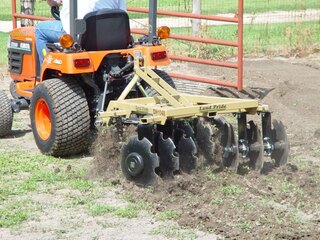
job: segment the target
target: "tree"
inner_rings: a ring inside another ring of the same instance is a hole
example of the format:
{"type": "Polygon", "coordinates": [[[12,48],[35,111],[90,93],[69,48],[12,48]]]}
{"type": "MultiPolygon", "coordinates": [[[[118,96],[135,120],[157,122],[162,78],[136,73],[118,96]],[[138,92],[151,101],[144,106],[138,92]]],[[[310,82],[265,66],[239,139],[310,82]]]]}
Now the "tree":
{"type": "MultiPolygon", "coordinates": [[[[34,6],[35,0],[21,0],[21,13],[23,14],[30,15],[34,15],[34,6]]],[[[33,26],[33,20],[27,19],[22,19],[21,22],[21,26],[33,26]]]]}
{"type": "MultiPolygon", "coordinates": [[[[200,35],[201,21],[200,19],[192,19],[191,22],[192,26],[192,30],[193,36],[198,36],[200,35]]],[[[193,2],[192,13],[197,14],[201,14],[201,0],[193,0],[193,2]]]]}

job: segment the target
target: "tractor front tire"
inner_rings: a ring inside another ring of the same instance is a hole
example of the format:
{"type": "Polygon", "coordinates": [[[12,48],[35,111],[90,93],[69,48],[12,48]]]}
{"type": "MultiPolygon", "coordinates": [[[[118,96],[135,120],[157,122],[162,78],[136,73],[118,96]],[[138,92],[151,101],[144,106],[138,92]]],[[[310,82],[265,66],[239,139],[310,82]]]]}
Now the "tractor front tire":
{"type": "MultiPolygon", "coordinates": [[[[161,70],[155,69],[152,70],[167,83],[173,88],[176,89],[176,87],[172,78],[165,72],[161,70]]],[[[145,89],[146,92],[148,97],[152,97],[157,96],[159,95],[156,90],[149,86],[148,85],[145,89]]]]}
{"type": "Polygon", "coordinates": [[[0,89],[0,137],[3,137],[9,134],[11,130],[13,121],[13,113],[10,101],[6,94],[2,91],[0,89]]]}
{"type": "Polygon", "coordinates": [[[40,84],[37,85],[32,96],[30,108],[30,114],[32,129],[36,143],[41,152],[45,154],[60,157],[73,155],[81,153],[87,150],[89,145],[88,137],[90,129],[90,120],[89,109],[85,94],[82,88],[75,80],[69,79],[49,79],[40,84]]]}
{"type": "Polygon", "coordinates": [[[10,83],[10,89],[9,87],[11,95],[14,99],[18,99],[20,96],[20,95],[16,93],[16,87],[17,81],[12,80],[10,83]]]}

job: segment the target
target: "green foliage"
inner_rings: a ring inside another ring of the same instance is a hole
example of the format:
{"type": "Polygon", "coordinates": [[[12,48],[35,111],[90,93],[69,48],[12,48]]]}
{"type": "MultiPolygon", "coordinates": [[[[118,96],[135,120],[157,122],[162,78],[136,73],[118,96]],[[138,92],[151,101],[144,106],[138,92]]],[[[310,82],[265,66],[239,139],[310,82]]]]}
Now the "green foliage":
{"type": "Polygon", "coordinates": [[[228,185],[222,186],[223,187],[219,188],[219,192],[223,194],[225,196],[233,196],[243,192],[243,189],[238,185],[230,184],[226,184],[228,185]]]}
{"type": "Polygon", "coordinates": [[[219,198],[215,197],[211,200],[210,204],[213,205],[222,205],[224,202],[222,198],[219,198]]]}
{"type": "Polygon", "coordinates": [[[158,219],[162,221],[167,220],[173,219],[178,217],[178,213],[176,211],[172,210],[166,210],[168,211],[161,212],[157,217],[158,219]]]}
{"type": "Polygon", "coordinates": [[[214,173],[208,168],[205,172],[206,172],[206,175],[209,181],[216,181],[220,179],[222,177],[220,176],[219,175],[214,173]]]}
{"type": "Polygon", "coordinates": [[[116,208],[117,207],[104,204],[98,203],[94,203],[96,204],[90,204],[87,209],[89,213],[90,214],[94,216],[99,216],[103,215],[107,213],[112,213],[116,211],[116,208]]]}
{"type": "Polygon", "coordinates": [[[0,58],[0,66],[7,64],[8,61],[7,56],[7,48],[8,38],[9,34],[7,33],[0,32],[0,53],[1,51],[0,58]]]}
{"type": "Polygon", "coordinates": [[[36,208],[30,201],[24,200],[9,200],[11,201],[6,201],[1,203],[2,207],[0,209],[0,228],[3,227],[8,227],[15,226],[28,219],[36,208]]]}
{"type": "MultiPolygon", "coordinates": [[[[278,54],[290,55],[298,53],[311,53],[317,46],[320,47],[320,25],[318,21],[312,21],[314,22],[290,23],[280,23],[267,25],[263,24],[253,24],[244,26],[244,40],[243,42],[245,54],[265,54],[269,55],[278,54]]],[[[167,45],[168,49],[173,53],[177,55],[187,53],[188,56],[195,57],[201,57],[207,59],[211,59],[222,60],[237,55],[237,49],[233,47],[229,47],[188,42],[184,42],[170,39],[167,45]]],[[[225,25],[221,26],[206,26],[202,29],[204,37],[232,41],[237,41],[237,26],[233,25],[225,25]]],[[[192,35],[192,28],[171,28],[172,33],[182,35],[192,35]]]]}
{"type": "Polygon", "coordinates": [[[135,205],[128,205],[124,207],[115,206],[106,204],[98,203],[92,203],[94,204],[89,204],[87,208],[89,214],[90,214],[94,216],[100,216],[109,213],[115,216],[121,217],[124,218],[134,218],[138,216],[139,210],[137,206],[135,205]]]}
{"type": "Polygon", "coordinates": [[[247,231],[248,231],[252,229],[252,224],[250,222],[246,221],[244,222],[242,222],[235,225],[236,227],[242,230],[247,231]]]}
{"type": "MultiPolygon", "coordinates": [[[[12,12],[11,1],[9,0],[0,0],[0,21],[7,20],[5,21],[12,20],[12,12]]],[[[51,17],[50,8],[46,2],[47,1],[35,1],[35,6],[34,15],[39,16],[51,17]]],[[[21,6],[21,2],[20,0],[16,0],[16,5],[17,13],[20,13],[21,6]]]]}
{"type": "Polygon", "coordinates": [[[139,210],[137,206],[135,205],[129,205],[123,208],[119,208],[115,210],[114,215],[119,217],[128,218],[134,218],[138,216],[139,210]]]}
{"type": "MultiPolygon", "coordinates": [[[[11,205],[10,203],[12,197],[22,195],[33,192],[49,192],[53,189],[69,189],[78,190],[83,193],[90,191],[92,196],[96,196],[95,191],[99,186],[98,184],[94,184],[91,180],[84,179],[85,172],[80,165],[79,167],[70,169],[69,160],[55,158],[39,154],[32,154],[25,152],[15,151],[17,152],[5,152],[0,155],[0,216],[0,226],[8,227],[13,226],[29,218],[28,205],[26,205],[26,212],[22,207],[20,213],[17,209],[23,203],[17,202],[16,207],[12,204],[16,203],[15,199],[11,205]]],[[[88,204],[89,200],[92,201],[92,198],[88,200],[84,199],[73,199],[72,205],[88,204]]]]}
{"type": "Polygon", "coordinates": [[[82,192],[86,192],[94,188],[94,184],[91,180],[87,180],[80,178],[76,178],[74,179],[70,179],[68,184],[72,189],[76,189],[81,191],[82,192]]]}
{"type": "Polygon", "coordinates": [[[302,192],[302,190],[295,184],[287,180],[284,180],[279,186],[279,190],[283,192],[289,192],[287,193],[294,192],[302,192]]]}
{"type": "Polygon", "coordinates": [[[169,238],[180,240],[188,239],[189,240],[197,239],[198,237],[196,233],[192,230],[188,229],[183,229],[176,223],[166,223],[164,224],[159,226],[152,231],[151,234],[156,235],[161,235],[166,237],[169,238]]]}

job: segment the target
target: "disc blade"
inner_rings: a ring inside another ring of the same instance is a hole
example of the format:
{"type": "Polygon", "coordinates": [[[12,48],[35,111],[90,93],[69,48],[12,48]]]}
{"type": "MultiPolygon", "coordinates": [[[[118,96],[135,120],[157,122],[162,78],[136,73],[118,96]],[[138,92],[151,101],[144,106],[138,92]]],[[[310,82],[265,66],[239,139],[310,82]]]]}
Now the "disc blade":
{"type": "Polygon", "coordinates": [[[159,160],[157,154],[151,152],[152,145],[150,141],[145,138],[139,140],[138,136],[131,136],[128,140],[126,144],[124,144],[121,150],[121,168],[124,175],[128,180],[133,182],[138,185],[145,186],[149,186],[157,184],[157,176],[155,170],[159,165],[159,160]]]}
{"type": "Polygon", "coordinates": [[[222,154],[222,161],[224,166],[234,168],[235,170],[237,169],[239,164],[238,154],[238,148],[237,143],[235,139],[235,136],[234,131],[232,125],[227,122],[223,119],[219,121],[217,126],[219,130],[220,134],[220,144],[222,148],[223,153],[222,154]]]}
{"type": "Polygon", "coordinates": [[[196,168],[197,158],[195,155],[197,151],[196,146],[192,138],[190,137],[188,137],[182,136],[179,141],[178,144],[179,161],[179,165],[180,169],[184,172],[189,173],[194,169],[196,168]]]}
{"type": "Polygon", "coordinates": [[[276,167],[277,166],[285,165],[287,162],[289,154],[289,150],[290,150],[286,132],[283,124],[281,121],[273,120],[272,124],[273,124],[272,136],[273,138],[272,140],[274,144],[274,149],[271,155],[271,158],[275,160],[276,167]]]}
{"type": "Polygon", "coordinates": [[[264,148],[263,141],[260,129],[258,129],[258,126],[252,121],[249,122],[250,129],[248,129],[248,134],[249,152],[248,157],[249,155],[250,163],[250,167],[255,170],[257,171],[261,171],[263,167],[264,161],[264,148]]]}
{"type": "Polygon", "coordinates": [[[161,132],[159,133],[157,151],[159,157],[160,163],[160,170],[163,178],[164,177],[173,177],[173,175],[174,171],[178,171],[179,169],[179,159],[178,155],[176,151],[176,147],[171,138],[164,139],[163,137],[163,133],[161,132]]]}
{"type": "Polygon", "coordinates": [[[215,159],[215,144],[212,140],[213,136],[213,131],[211,125],[208,123],[203,123],[202,121],[198,121],[196,127],[196,140],[199,150],[199,151],[204,157],[206,159],[208,163],[213,163],[215,159]]]}

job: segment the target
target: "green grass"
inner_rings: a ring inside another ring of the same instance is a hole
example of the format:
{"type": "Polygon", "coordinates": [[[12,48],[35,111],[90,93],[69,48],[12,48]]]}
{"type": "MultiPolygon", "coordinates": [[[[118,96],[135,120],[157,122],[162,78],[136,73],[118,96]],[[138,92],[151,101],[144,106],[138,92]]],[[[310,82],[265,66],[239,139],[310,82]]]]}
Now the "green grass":
{"type": "MultiPolygon", "coordinates": [[[[12,12],[11,1],[9,0],[0,0],[0,20],[12,20],[12,12]]],[[[36,1],[35,6],[35,11],[34,15],[39,16],[51,17],[50,8],[45,1],[36,1]]],[[[16,6],[17,12],[18,13],[20,13],[21,3],[20,5],[20,0],[16,0],[17,4],[16,6]]]]}
{"type": "MultiPolygon", "coordinates": [[[[59,190],[66,192],[65,196],[60,196],[65,198],[60,207],[71,208],[84,206],[88,214],[95,216],[100,216],[108,213],[114,216],[124,218],[133,218],[137,217],[141,209],[145,209],[145,205],[138,203],[129,203],[123,206],[109,205],[99,201],[99,199],[103,199],[108,184],[98,182],[94,182],[85,178],[87,167],[85,164],[79,164],[76,159],[70,160],[51,157],[40,154],[30,153],[20,151],[18,152],[6,152],[1,154],[0,159],[0,227],[14,227],[36,215],[37,209],[41,208],[41,204],[36,204],[29,200],[24,200],[25,196],[33,196],[33,194],[55,194],[59,190]]],[[[126,199],[127,195],[120,198],[126,199]]]]}
{"type": "Polygon", "coordinates": [[[176,211],[172,210],[167,210],[165,211],[160,213],[157,217],[157,219],[162,221],[167,220],[173,219],[178,217],[179,215],[176,211]]]}
{"type": "Polygon", "coordinates": [[[282,182],[281,182],[279,186],[278,187],[281,192],[294,193],[303,193],[301,189],[295,184],[287,180],[286,180],[282,182]]]}
{"type": "Polygon", "coordinates": [[[134,218],[138,216],[139,211],[139,207],[136,205],[134,205],[130,204],[124,207],[115,206],[106,204],[98,203],[94,203],[92,204],[88,204],[87,209],[88,213],[93,216],[100,216],[104,215],[108,213],[118,217],[127,218],[134,218]]]}
{"type": "Polygon", "coordinates": [[[250,231],[253,227],[251,223],[246,221],[244,222],[238,223],[234,226],[242,230],[246,231],[250,231]]]}
{"type": "Polygon", "coordinates": [[[183,229],[176,223],[166,223],[157,227],[153,230],[152,229],[151,234],[156,235],[162,235],[168,238],[172,239],[183,240],[187,239],[190,240],[197,239],[198,237],[196,233],[193,230],[189,229],[183,229]]]}
{"type": "Polygon", "coordinates": [[[222,177],[217,174],[213,173],[212,172],[208,167],[205,171],[207,177],[209,181],[216,181],[220,179],[222,177]]]}
{"type": "Polygon", "coordinates": [[[105,214],[114,212],[116,211],[116,207],[114,206],[104,204],[96,203],[88,206],[88,210],[89,214],[93,215],[94,216],[100,216],[105,214]]]}
{"type": "Polygon", "coordinates": [[[7,64],[7,48],[8,38],[9,34],[7,33],[0,32],[0,54],[1,52],[0,57],[0,66],[7,64]]]}
{"type": "Polygon", "coordinates": [[[26,200],[13,200],[2,202],[1,201],[0,216],[0,228],[5,227],[11,227],[19,224],[28,219],[37,208],[36,204],[28,199],[24,199],[26,200]]]}
{"type": "Polygon", "coordinates": [[[46,193],[52,190],[63,189],[77,190],[82,193],[86,193],[93,190],[94,187],[99,187],[90,180],[84,179],[85,172],[83,166],[78,166],[74,169],[66,170],[70,160],[55,158],[39,154],[32,154],[25,152],[6,152],[1,154],[0,159],[0,226],[11,226],[19,223],[29,218],[32,211],[28,211],[29,208],[27,204],[25,213],[22,207],[20,212],[15,210],[14,206],[10,202],[18,204],[16,205],[20,207],[18,199],[25,194],[36,193],[46,193]]]}
{"type": "Polygon", "coordinates": [[[244,191],[241,186],[236,185],[232,184],[228,184],[224,186],[223,186],[218,189],[219,192],[223,194],[221,195],[228,196],[232,196],[242,193],[244,191]]]}
{"type": "Polygon", "coordinates": [[[225,202],[224,201],[222,198],[215,197],[211,200],[210,204],[213,205],[221,205],[225,202]]]}
{"type": "MultiPolygon", "coordinates": [[[[0,20],[10,20],[12,19],[11,15],[12,17],[12,12],[11,1],[9,0],[0,0],[0,20]]],[[[16,9],[18,9],[21,7],[19,6],[20,7],[16,9]]]]}

